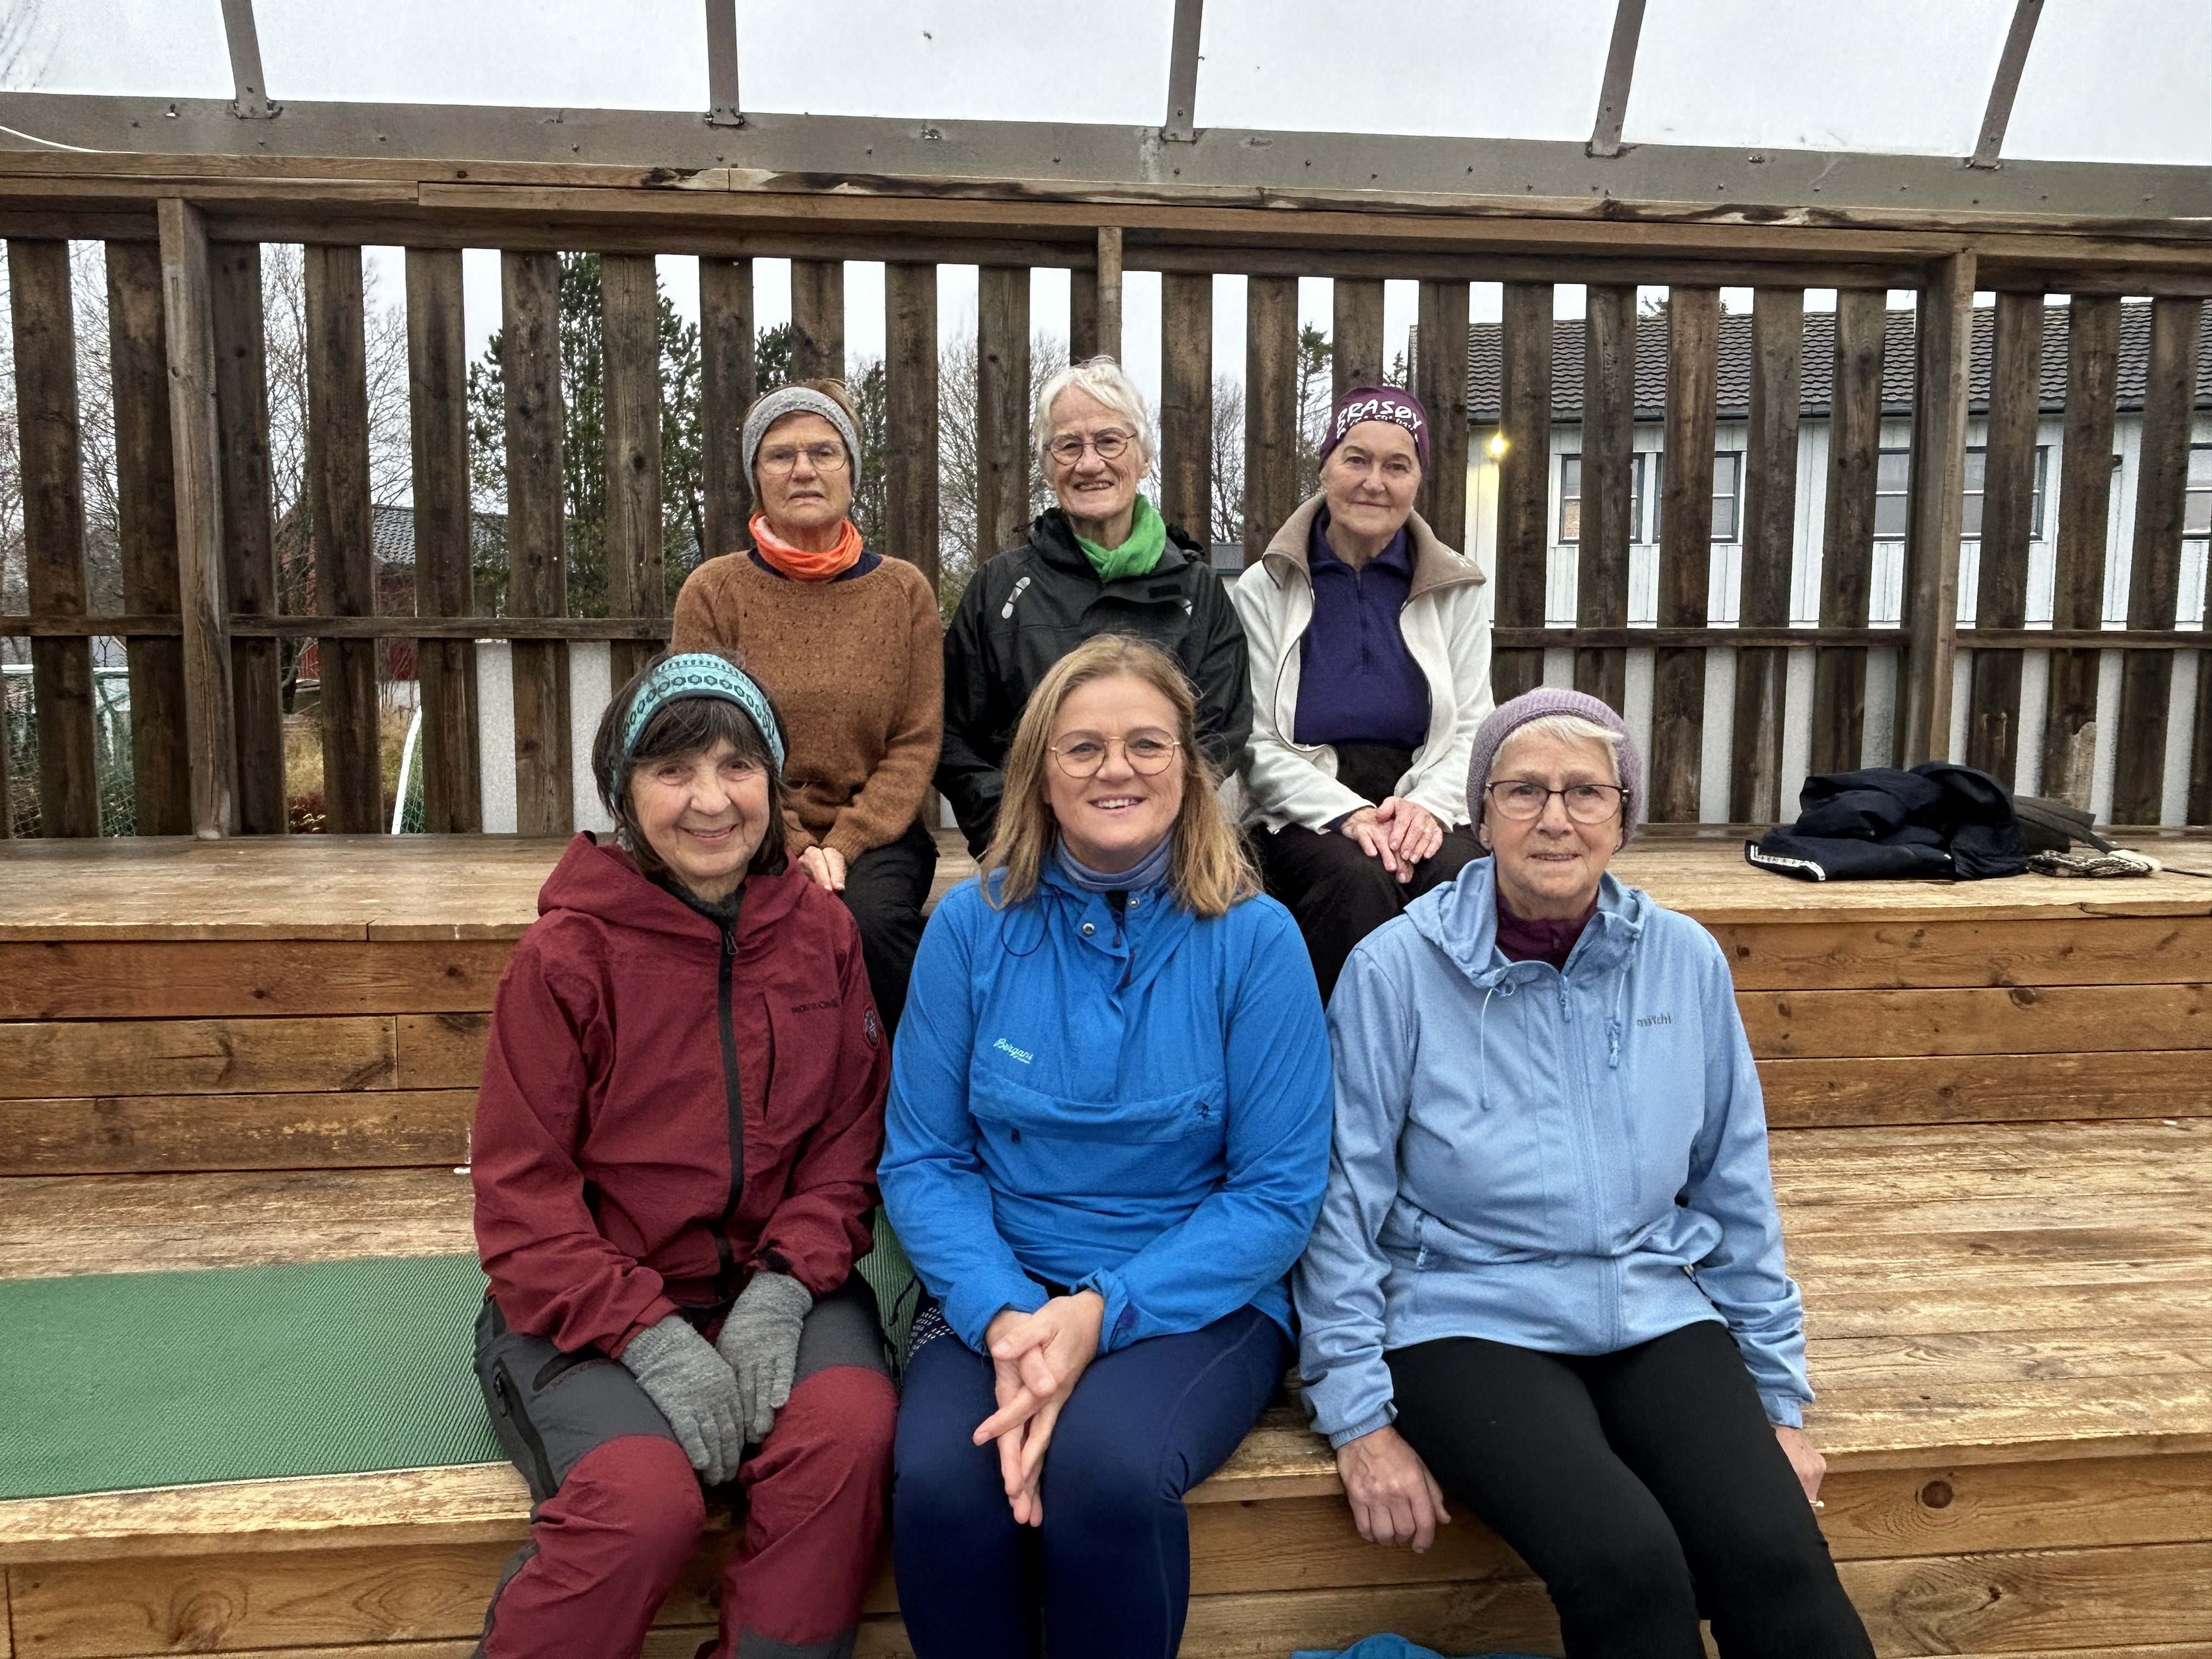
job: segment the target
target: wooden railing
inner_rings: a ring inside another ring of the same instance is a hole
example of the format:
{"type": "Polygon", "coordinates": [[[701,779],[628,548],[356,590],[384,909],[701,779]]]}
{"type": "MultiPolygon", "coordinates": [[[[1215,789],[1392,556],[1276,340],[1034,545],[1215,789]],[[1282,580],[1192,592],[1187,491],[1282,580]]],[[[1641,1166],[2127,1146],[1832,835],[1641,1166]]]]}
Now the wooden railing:
{"type": "MultiPolygon", "coordinates": [[[[9,156],[4,166],[30,611],[0,626],[32,641],[43,834],[97,835],[90,640],[128,641],[139,833],[271,834],[286,827],[279,642],[318,641],[327,828],[381,828],[374,641],[419,641],[428,830],[482,830],[475,641],[513,642],[515,828],[540,835],[571,827],[569,645],[611,641],[617,678],[665,635],[653,256],[699,258],[707,550],[738,545],[749,501],[736,437],[755,386],[752,258],[791,257],[795,374],[842,372],[845,260],[885,261],[887,511],[881,550],[938,574],[938,266],[979,264],[977,555],[1010,544],[1027,513],[1030,269],[1072,270],[1071,348],[1081,358],[1118,337],[1123,270],[1163,272],[1160,481],[1165,516],[1194,527],[1209,520],[1214,276],[1248,276],[1244,514],[1249,561],[1297,502],[1297,279],[1334,278],[1336,384],[1382,376],[1385,277],[1419,282],[1418,385],[1436,423],[1420,510],[1447,528],[1467,522],[1468,284],[1502,282],[1504,434],[1495,514],[1495,690],[1501,698],[1539,683],[1547,647],[1571,647],[1575,684],[1620,704],[1632,649],[1650,647],[1653,817],[1696,821],[1707,724],[1728,725],[1730,821],[1776,817],[1791,647],[1817,650],[1809,764],[1836,770],[1861,760],[1869,648],[1900,649],[1893,750],[1906,764],[1948,752],[1954,653],[1972,649],[1966,760],[2013,775],[2026,652],[2051,653],[2042,792],[2087,799],[2102,651],[2124,652],[2112,819],[2157,822],[2176,659],[2207,642],[2176,623],[2198,320],[2212,283],[2212,246],[2185,225],[2169,240],[1950,224],[1917,229],[1705,222],[1693,214],[1543,219],[1271,200],[1266,206],[966,187],[956,196],[877,179],[858,191],[617,168],[346,162],[263,179],[248,162],[164,177],[164,161],[9,156]],[[557,252],[602,252],[609,489],[607,617],[569,616],[564,575],[557,252]],[[404,246],[416,538],[415,616],[374,615],[362,246],[404,246]],[[267,454],[260,246],[306,244],[309,489],[319,615],[280,614],[267,454]],[[106,241],[125,615],[88,615],[68,239],[106,241]],[[472,617],[463,246],[502,250],[508,616],[472,617]],[[1918,292],[1904,620],[1897,630],[1869,626],[1886,289],[1918,292]],[[1739,626],[1708,624],[1721,286],[1756,290],[1739,626]],[[1546,628],[1553,291],[1588,283],[1577,611],[1573,629],[1546,628]],[[1629,627],[1629,492],[1638,286],[1671,291],[1657,627],[1629,627]],[[1839,290],[1818,627],[1790,626],[1805,289],[1839,290]],[[2125,632],[2101,628],[2120,295],[2157,298],[2125,632]],[[2030,630],[2024,607],[2045,295],[2073,295],[2053,627],[2030,630]],[[1972,296],[1999,294],[1976,627],[1955,629],[1972,296]],[[1708,653],[1736,653],[1733,708],[1705,707],[1708,653]]],[[[2187,819],[2212,822],[2212,668],[2197,675],[2187,819]]]]}

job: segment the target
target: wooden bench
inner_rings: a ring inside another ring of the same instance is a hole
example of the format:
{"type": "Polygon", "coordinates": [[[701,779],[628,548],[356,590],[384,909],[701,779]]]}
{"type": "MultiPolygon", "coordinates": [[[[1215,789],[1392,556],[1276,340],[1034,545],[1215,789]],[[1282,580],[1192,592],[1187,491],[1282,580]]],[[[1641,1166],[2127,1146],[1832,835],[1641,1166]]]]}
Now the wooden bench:
{"type": "MultiPolygon", "coordinates": [[[[1621,873],[1705,921],[1728,949],[1765,1085],[1793,1270],[1806,1289],[1817,1406],[1809,1421],[1832,1461],[1824,1526],[1881,1654],[2212,1655],[2212,881],[1808,888],[1747,870],[1729,842],[1640,844],[1621,873]]],[[[492,987],[556,848],[543,842],[301,839],[270,843],[20,843],[0,848],[0,1274],[19,1276],[471,1249],[465,1136],[492,987]]],[[[511,1469],[482,1466],[0,1504],[0,1658],[198,1652],[458,1658],[469,1652],[499,1565],[526,1531],[527,1498],[511,1469]]],[[[1352,1531],[1325,1446],[1278,1413],[1191,1500],[1194,1596],[1186,1654],[1274,1656],[1391,1627],[1446,1651],[1558,1649],[1542,1589],[1493,1535],[1464,1516],[1426,1557],[1367,1547],[1352,1531]]],[[[712,1624],[713,1545],[671,1599],[649,1654],[687,1656],[712,1624]]],[[[886,1576],[872,1590],[864,1654],[908,1652],[886,1576]]],[[[2173,859],[2212,866],[2201,842],[2173,859]]]]}

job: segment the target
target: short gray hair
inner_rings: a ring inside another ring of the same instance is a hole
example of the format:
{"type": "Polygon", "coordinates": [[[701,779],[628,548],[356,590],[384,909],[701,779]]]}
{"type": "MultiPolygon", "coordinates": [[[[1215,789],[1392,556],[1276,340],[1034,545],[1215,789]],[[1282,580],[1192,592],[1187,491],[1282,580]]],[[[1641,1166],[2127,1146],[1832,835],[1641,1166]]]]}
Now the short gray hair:
{"type": "Polygon", "coordinates": [[[1514,727],[1499,744],[1485,783],[1495,781],[1497,769],[1506,750],[1516,741],[1528,736],[1544,737],[1564,742],[1594,741],[1604,749],[1610,757],[1617,785],[1624,781],[1620,754],[1624,735],[1574,714],[1557,713],[1536,717],[1514,727]]]}
{"type": "Polygon", "coordinates": [[[1073,389],[1084,392],[1119,415],[1132,428],[1138,453],[1138,472],[1148,471],[1157,453],[1150,417],[1142,393],[1113,357],[1102,355],[1060,370],[1047,380],[1040,392],[1033,419],[1033,446],[1036,464],[1044,476],[1050,477],[1049,443],[1054,434],[1053,408],[1061,395],[1073,389]]]}

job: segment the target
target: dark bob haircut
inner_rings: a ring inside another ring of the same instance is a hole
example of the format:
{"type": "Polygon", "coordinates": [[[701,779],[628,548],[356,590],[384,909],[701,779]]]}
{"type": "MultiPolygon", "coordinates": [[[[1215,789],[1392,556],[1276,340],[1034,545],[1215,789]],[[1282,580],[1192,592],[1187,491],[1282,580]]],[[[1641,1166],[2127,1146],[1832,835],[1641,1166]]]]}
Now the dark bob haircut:
{"type": "MultiPolygon", "coordinates": [[[[610,777],[621,734],[645,680],[672,653],[664,651],[633,676],[607,706],[596,732],[592,755],[593,775],[602,804],[617,824],[619,841],[647,875],[663,880],[670,875],[647,842],[631,805],[629,781],[640,765],[708,751],[726,738],[742,759],[758,768],[769,781],[768,824],[761,843],[748,867],[748,873],[767,873],[777,869],[785,860],[785,785],[766,738],[743,708],[722,697],[691,696],[672,701],[650,718],[618,778],[610,777]]],[[[741,653],[715,648],[706,652],[743,671],[745,663],[741,653]]],[[[788,742],[781,714],[770,698],[770,712],[787,752],[788,742]]]]}

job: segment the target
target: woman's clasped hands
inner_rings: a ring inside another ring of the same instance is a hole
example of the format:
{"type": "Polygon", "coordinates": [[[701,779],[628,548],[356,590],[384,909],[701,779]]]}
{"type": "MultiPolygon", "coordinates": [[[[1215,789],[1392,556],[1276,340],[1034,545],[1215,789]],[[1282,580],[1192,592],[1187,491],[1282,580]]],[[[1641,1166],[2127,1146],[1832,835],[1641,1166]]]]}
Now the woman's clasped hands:
{"type": "Polygon", "coordinates": [[[976,1428],[973,1438],[978,1447],[996,1440],[1006,1495],[1018,1523],[1040,1527],[1043,1517],[1040,1492],[1042,1464],[1058,1416],[1083,1373],[1097,1352],[1105,1301],[1095,1291],[1052,1298],[1033,1315],[1006,1308],[987,1328],[986,1340],[994,1364],[997,1411],[976,1428]]]}

